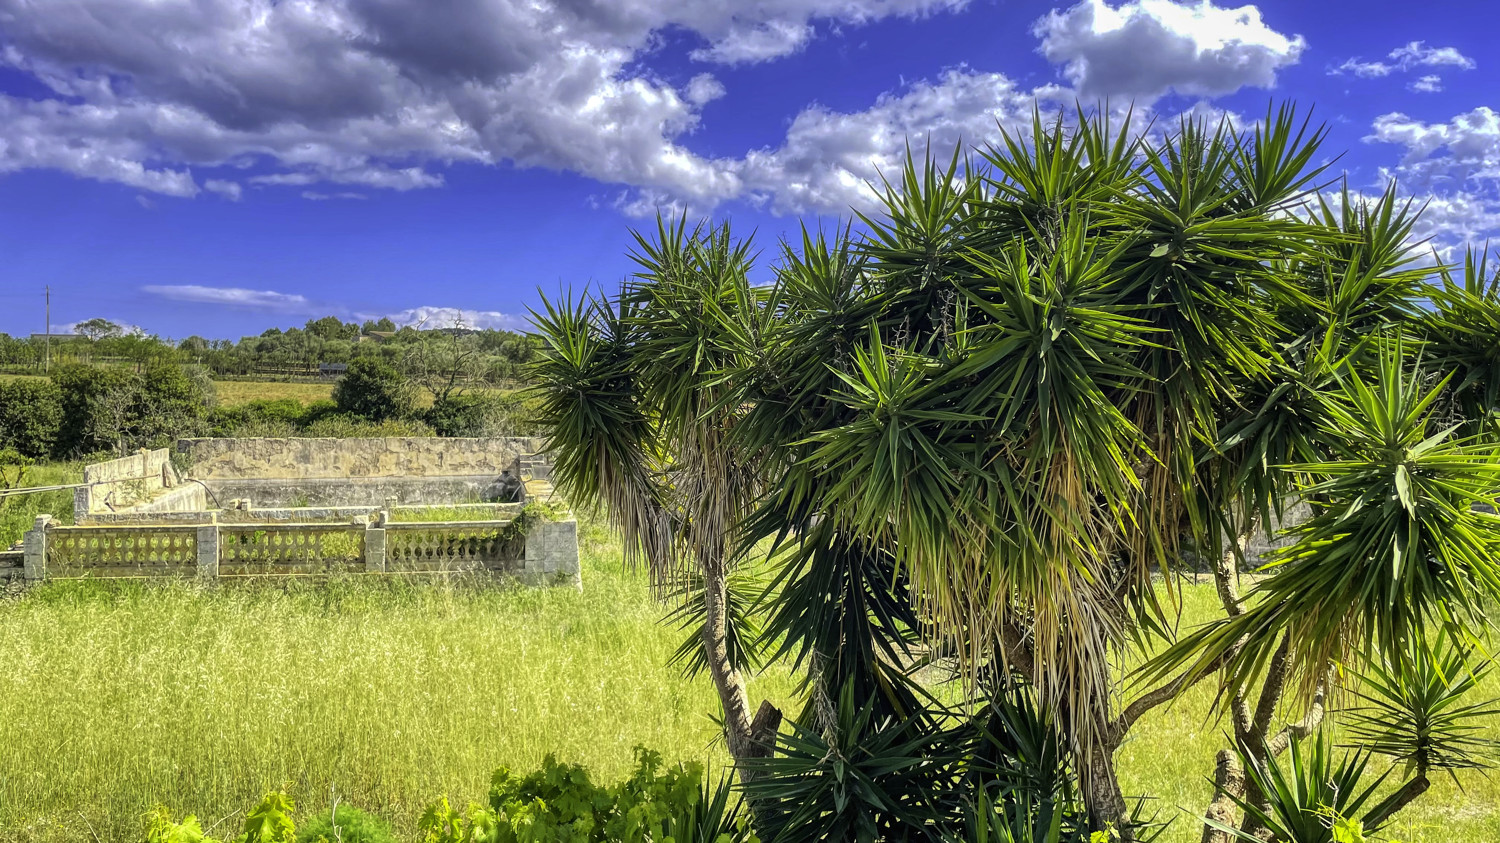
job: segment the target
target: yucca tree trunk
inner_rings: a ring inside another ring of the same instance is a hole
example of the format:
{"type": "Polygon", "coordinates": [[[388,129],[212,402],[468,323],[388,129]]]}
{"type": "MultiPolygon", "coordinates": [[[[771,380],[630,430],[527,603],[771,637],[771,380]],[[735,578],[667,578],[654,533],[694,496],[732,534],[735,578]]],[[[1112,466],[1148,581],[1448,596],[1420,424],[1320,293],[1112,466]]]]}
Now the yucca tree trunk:
{"type": "Polygon", "coordinates": [[[708,670],[719,697],[724,715],[724,729],[729,752],[736,762],[756,756],[748,698],[743,675],[731,662],[727,640],[727,578],[722,569],[705,571],[704,581],[705,623],[702,629],[702,635],[708,670]]]}
{"type": "Polygon", "coordinates": [[[1119,839],[1128,843],[1136,838],[1130,824],[1129,809],[1119,783],[1114,761],[1115,746],[1103,745],[1094,748],[1087,759],[1087,773],[1082,782],[1092,826],[1097,830],[1112,829],[1119,834],[1119,839]]]}

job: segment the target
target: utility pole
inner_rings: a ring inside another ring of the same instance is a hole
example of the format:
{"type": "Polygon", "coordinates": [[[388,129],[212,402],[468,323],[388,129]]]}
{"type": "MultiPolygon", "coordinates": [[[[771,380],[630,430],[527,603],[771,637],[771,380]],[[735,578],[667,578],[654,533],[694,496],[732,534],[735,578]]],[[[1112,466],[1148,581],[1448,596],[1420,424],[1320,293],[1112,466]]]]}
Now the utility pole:
{"type": "Polygon", "coordinates": [[[44,369],[44,374],[50,374],[50,347],[51,343],[50,318],[50,285],[44,285],[46,306],[45,348],[44,369]]]}

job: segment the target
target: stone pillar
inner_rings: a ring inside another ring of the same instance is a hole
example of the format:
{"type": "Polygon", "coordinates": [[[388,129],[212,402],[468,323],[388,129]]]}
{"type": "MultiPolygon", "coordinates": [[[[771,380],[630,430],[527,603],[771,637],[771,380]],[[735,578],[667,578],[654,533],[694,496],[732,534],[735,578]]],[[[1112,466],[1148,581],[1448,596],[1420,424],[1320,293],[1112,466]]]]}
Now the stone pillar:
{"type": "Polygon", "coordinates": [[[46,578],[47,530],[53,517],[47,514],[37,516],[33,528],[24,534],[23,545],[24,550],[23,565],[23,575],[26,580],[36,582],[46,578]]]}
{"type": "Polygon", "coordinates": [[[530,526],[527,532],[524,565],[524,573],[528,579],[539,580],[546,584],[566,584],[581,587],[576,520],[571,519],[564,521],[538,520],[530,526]]]}
{"type": "Polygon", "coordinates": [[[210,523],[197,527],[196,548],[197,575],[200,580],[215,581],[219,578],[220,549],[220,536],[216,514],[210,514],[210,523]]]}
{"type": "Polygon", "coordinates": [[[86,485],[74,489],[74,524],[86,524],[92,511],[92,486],[86,485]]]}
{"type": "Polygon", "coordinates": [[[376,518],[366,525],[364,551],[366,572],[375,573],[383,573],[387,571],[386,536],[385,526],[388,520],[388,511],[382,511],[376,514],[376,518]]]}

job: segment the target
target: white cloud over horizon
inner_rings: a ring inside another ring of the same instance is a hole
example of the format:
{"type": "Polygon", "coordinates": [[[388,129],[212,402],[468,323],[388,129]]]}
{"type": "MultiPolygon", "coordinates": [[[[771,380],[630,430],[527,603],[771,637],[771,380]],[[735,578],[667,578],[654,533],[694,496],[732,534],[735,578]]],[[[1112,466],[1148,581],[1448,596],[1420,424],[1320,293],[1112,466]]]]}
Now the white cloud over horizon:
{"type": "Polygon", "coordinates": [[[429,329],[462,326],[483,329],[523,330],[529,323],[529,317],[501,312],[458,307],[425,305],[387,312],[353,309],[347,306],[316,301],[302,294],[234,287],[218,287],[202,285],[147,285],[140,288],[143,292],[173,301],[194,303],[312,317],[332,315],[347,321],[363,322],[389,318],[397,325],[429,329]]]}
{"type": "Polygon", "coordinates": [[[462,308],[431,306],[421,306],[392,313],[374,315],[358,314],[361,320],[388,318],[399,326],[408,326],[429,329],[457,327],[514,331],[528,330],[530,323],[529,317],[495,311],[486,311],[462,308]]]}
{"type": "Polygon", "coordinates": [[[146,285],[141,288],[143,292],[173,301],[212,304],[253,309],[293,312],[303,312],[313,304],[306,296],[267,290],[256,290],[232,287],[216,287],[200,285],[146,285]]]}

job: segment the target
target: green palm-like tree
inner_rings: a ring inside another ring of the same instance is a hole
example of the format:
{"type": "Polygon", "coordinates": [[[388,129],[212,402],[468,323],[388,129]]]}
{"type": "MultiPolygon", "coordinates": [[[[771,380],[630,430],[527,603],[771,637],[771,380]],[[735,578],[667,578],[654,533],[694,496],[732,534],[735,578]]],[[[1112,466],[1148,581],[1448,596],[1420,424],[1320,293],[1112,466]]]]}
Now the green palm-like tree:
{"type": "MultiPolygon", "coordinates": [[[[880,211],[859,216],[865,233],[808,234],[784,250],[774,286],[753,290],[745,280],[749,254],[723,230],[665,225],[637,251],[643,270],[618,300],[550,308],[538,323],[550,349],[537,369],[565,490],[582,501],[599,500],[663,583],[691,570],[705,583],[705,654],[725,705],[730,750],[772,779],[758,793],[799,792],[774,776],[827,785],[794,758],[768,764],[723,643],[723,576],[756,541],[771,540],[787,567],[768,599],[776,654],[810,667],[810,701],[785,748],[910,747],[929,741],[920,694],[904,683],[917,632],[982,689],[1031,694],[1061,731],[1094,828],[1136,834],[1113,756],[1137,720],[1200,681],[1217,681],[1236,747],[1221,753],[1205,840],[1266,833],[1272,778],[1250,776],[1318,727],[1337,661],[1397,664],[1423,628],[1436,623],[1457,638],[1486,623],[1499,586],[1497,518],[1480,505],[1500,495],[1493,427],[1472,423],[1495,409],[1494,356],[1500,303],[1473,260],[1463,280],[1431,287],[1409,241],[1416,213],[1391,191],[1372,201],[1319,197],[1323,133],[1288,107],[1270,111],[1253,131],[1190,119],[1157,136],[1083,113],[1071,126],[1040,119],[976,156],[908,162],[877,190],[880,211]],[[1225,618],[1176,638],[1175,574],[1186,549],[1211,558],[1225,618]],[[1237,577],[1251,533],[1291,523],[1294,503],[1311,511],[1253,589],[1241,596],[1237,577]],[[1118,664],[1167,645],[1124,687],[1118,664]]],[[[901,814],[862,816],[832,784],[840,816],[872,824],[918,822],[901,814]]],[[[871,804],[886,802],[884,779],[870,778],[871,804]]]]}
{"type": "Polygon", "coordinates": [[[693,229],[663,221],[652,239],[638,235],[634,257],[640,269],[618,297],[545,304],[545,312],[533,316],[546,348],[531,372],[541,398],[539,421],[548,428],[560,491],[582,505],[598,504],[624,538],[628,559],[645,564],[661,594],[694,600],[703,655],[688,661],[709,673],[722,702],[726,742],[737,762],[766,753],[781,715],[768,703],[753,717],[744,682],[754,644],[732,626],[740,614],[729,593],[730,577],[738,561],[737,528],[761,492],[758,458],[735,448],[730,437],[742,411],[723,372],[741,367],[754,344],[758,308],[747,278],[751,245],[733,239],[727,227],[693,229]]]}

